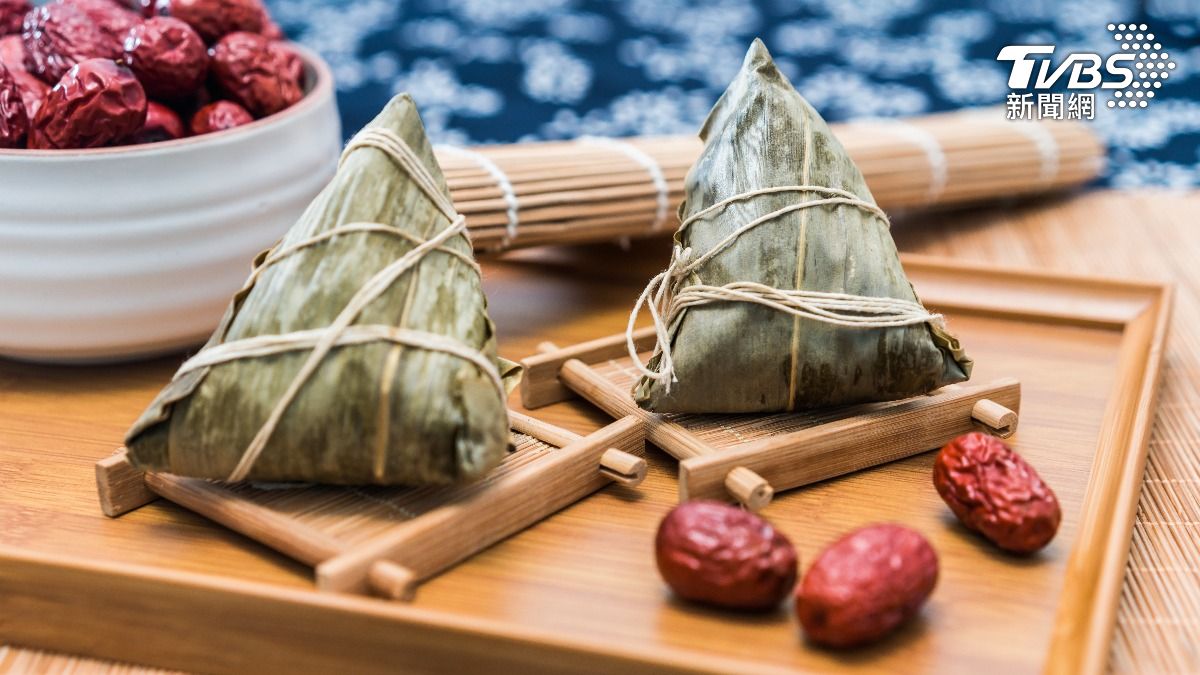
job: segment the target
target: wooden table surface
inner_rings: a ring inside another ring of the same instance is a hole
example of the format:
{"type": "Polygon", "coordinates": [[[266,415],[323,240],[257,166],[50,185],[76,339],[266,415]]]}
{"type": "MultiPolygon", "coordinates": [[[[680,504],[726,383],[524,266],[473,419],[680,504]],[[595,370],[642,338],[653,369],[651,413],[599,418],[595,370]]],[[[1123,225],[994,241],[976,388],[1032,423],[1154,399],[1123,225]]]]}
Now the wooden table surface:
{"type": "MultiPolygon", "coordinates": [[[[1111,661],[1113,670],[1194,670],[1200,666],[1194,645],[1200,643],[1200,579],[1197,541],[1200,419],[1196,413],[1200,344],[1191,328],[1199,328],[1200,236],[1187,217],[1200,206],[1200,196],[1094,192],[1015,208],[1004,207],[901,220],[894,228],[902,250],[1061,270],[1176,280],[1180,285],[1173,338],[1164,379],[1162,409],[1157,419],[1111,661]]],[[[166,380],[179,360],[175,357],[137,365],[76,369],[39,367],[0,362],[0,411],[37,399],[42,405],[20,409],[20,423],[0,427],[0,541],[45,552],[70,554],[85,550],[102,557],[204,571],[215,563],[237,569],[242,578],[302,585],[309,583],[309,571],[174,507],[147,509],[126,517],[158,533],[153,546],[123,534],[135,529],[98,518],[90,471],[51,476],[49,466],[70,463],[83,465],[110,452],[158,384],[166,380]],[[49,494],[38,486],[66,483],[64,491],[49,494]],[[71,499],[66,509],[38,508],[71,499]],[[47,400],[59,401],[62,408],[44,405],[47,400]]],[[[531,354],[537,342],[548,339],[566,344],[617,332],[631,300],[628,284],[608,283],[631,274],[616,247],[594,247],[584,256],[577,250],[526,251],[489,265],[489,291],[505,355],[531,354]],[[538,276],[521,274],[522,267],[535,263],[543,270],[538,276]]],[[[0,668],[15,672],[143,672],[101,662],[0,647],[0,668]]],[[[573,418],[557,415],[554,420],[584,431],[606,420],[597,413],[581,407],[573,418]]],[[[637,243],[638,249],[653,249],[665,256],[665,241],[637,243]]]]}

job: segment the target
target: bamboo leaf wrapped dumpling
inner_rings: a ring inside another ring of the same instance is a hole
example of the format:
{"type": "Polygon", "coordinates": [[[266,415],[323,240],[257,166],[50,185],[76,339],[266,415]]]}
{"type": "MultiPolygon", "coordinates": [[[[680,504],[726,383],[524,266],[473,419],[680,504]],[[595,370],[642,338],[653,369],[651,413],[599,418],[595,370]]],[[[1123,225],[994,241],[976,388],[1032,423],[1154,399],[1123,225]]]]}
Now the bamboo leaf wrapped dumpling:
{"type": "Polygon", "coordinates": [[[940,318],[924,309],[904,274],[885,214],[877,206],[861,174],[820,116],[780,73],[761,41],[753,42],[740,72],[714,107],[702,129],[703,152],[688,174],[672,260],[668,270],[654,279],[634,309],[629,328],[643,307],[649,307],[659,337],[655,353],[632,390],[639,406],[659,412],[775,412],[905,398],[968,379],[972,364],[940,318]]]}
{"type": "Polygon", "coordinates": [[[197,477],[233,480],[298,481],[344,484],[446,484],[474,479],[499,463],[509,444],[505,396],[519,374],[517,367],[497,358],[494,334],[464,221],[454,210],[413,101],[405,94],[394,99],[348,146],[336,175],[279,243],[261,257],[205,348],[188,361],[126,435],[130,459],[140,468],[197,477]]]}

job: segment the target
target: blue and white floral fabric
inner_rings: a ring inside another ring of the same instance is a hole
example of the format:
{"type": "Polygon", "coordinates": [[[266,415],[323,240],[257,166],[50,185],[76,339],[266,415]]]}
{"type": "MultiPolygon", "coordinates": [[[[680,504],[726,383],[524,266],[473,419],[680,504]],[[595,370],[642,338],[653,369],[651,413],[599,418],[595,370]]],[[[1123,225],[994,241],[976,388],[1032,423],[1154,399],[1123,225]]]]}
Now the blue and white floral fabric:
{"type": "Polygon", "coordinates": [[[1146,109],[1106,109],[1107,94],[1098,95],[1094,124],[1111,146],[1108,184],[1119,187],[1154,185],[1197,187],[1200,181],[1200,0],[977,0],[966,2],[931,0],[267,0],[277,20],[292,37],[323,54],[334,68],[346,130],[359,129],[396,91],[412,92],[435,141],[457,143],[505,142],[596,135],[693,133],[737,69],[752,37],[761,36],[803,95],[830,121],[867,116],[903,116],[1005,102],[1011,64],[995,60],[1002,46],[1012,44],[1054,44],[1058,53],[1115,51],[1109,23],[1147,23],[1178,67],[1146,109]]]}

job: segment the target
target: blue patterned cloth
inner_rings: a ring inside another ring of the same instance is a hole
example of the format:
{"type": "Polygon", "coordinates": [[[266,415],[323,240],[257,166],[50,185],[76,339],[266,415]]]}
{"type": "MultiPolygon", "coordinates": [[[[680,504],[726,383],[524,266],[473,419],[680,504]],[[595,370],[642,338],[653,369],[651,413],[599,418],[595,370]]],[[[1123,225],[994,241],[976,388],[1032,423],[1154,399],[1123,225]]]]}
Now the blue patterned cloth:
{"type": "Polygon", "coordinates": [[[361,128],[395,92],[412,92],[435,141],[454,143],[506,142],[597,135],[693,133],[738,68],[751,38],[761,36],[802,94],[831,122],[865,116],[904,116],[975,106],[1004,103],[1010,66],[995,59],[1007,44],[1054,44],[1060,52],[1114,52],[1109,23],[1135,21],[1149,25],[1178,66],[1152,106],[1139,110],[1105,109],[1108,93],[1098,96],[1094,126],[1110,145],[1108,184],[1119,187],[1200,185],[1200,0],[979,0],[964,2],[905,0],[391,0],[267,0],[276,18],[291,37],[321,53],[333,66],[346,130],[361,128]]]}

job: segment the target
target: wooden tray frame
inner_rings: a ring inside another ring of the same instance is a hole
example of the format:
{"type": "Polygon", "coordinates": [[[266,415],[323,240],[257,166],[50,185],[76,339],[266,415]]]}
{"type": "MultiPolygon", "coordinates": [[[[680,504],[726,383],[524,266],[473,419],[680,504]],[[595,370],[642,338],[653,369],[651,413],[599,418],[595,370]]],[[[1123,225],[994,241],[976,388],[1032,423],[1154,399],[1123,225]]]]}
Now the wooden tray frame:
{"type": "MultiPolygon", "coordinates": [[[[1012,378],[987,383],[946,386],[928,395],[903,400],[846,407],[838,411],[838,419],[790,432],[779,433],[721,448],[705,441],[687,425],[637,407],[630,393],[593,367],[598,363],[629,361],[624,333],[564,348],[543,342],[540,353],[521,362],[526,372],[521,384],[522,404],[531,410],[579,395],[617,419],[637,419],[646,425],[647,439],[679,460],[679,500],[733,498],[752,511],[767,507],[776,492],[795,488],[928,451],[976,428],[1007,439],[1017,430],[1021,385],[1012,378]]],[[[657,338],[651,327],[634,332],[634,343],[639,352],[649,351],[657,338]]],[[[713,416],[709,418],[744,419],[749,416],[713,416]]]]}
{"type": "MultiPolygon", "coordinates": [[[[479,671],[634,673],[669,672],[788,672],[757,662],[671,647],[649,649],[590,636],[547,633],[496,619],[482,619],[344,594],[326,594],[239,579],[40,553],[0,545],[0,638],[8,643],[175,668],[230,673],[250,669],[299,673],[340,671],[357,673],[479,671]]],[[[1105,668],[1154,411],[1172,296],[1170,285],[1093,277],[1049,274],[953,263],[926,256],[902,257],[927,305],[943,310],[1107,329],[1121,334],[1117,361],[1074,545],[1069,557],[1044,672],[1098,674],[1105,668]]]]}
{"type": "Polygon", "coordinates": [[[368,593],[406,602],[414,599],[417,585],[503,539],[526,528],[612,482],[636,487],[646,476],[643,427],[636,419],[620,420],[584,437],[517,412],[509,411],[512,429],[558,449],[500,477],[458,491],[449,487],[447,503],[395,525],[390,531],[350,547],[316,527],[254,501],[218,482],[153,472],[142,472],[130,465],[124,448],[96,464],[96,478],[101,507],[105,515],[116,518],[163,497],[314,568],[317,590],[368,593]],[[455,538],[444,537],[449,530],[460,534],[455,538]]]}

